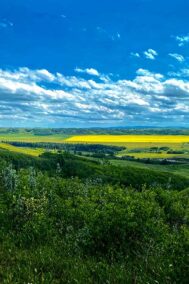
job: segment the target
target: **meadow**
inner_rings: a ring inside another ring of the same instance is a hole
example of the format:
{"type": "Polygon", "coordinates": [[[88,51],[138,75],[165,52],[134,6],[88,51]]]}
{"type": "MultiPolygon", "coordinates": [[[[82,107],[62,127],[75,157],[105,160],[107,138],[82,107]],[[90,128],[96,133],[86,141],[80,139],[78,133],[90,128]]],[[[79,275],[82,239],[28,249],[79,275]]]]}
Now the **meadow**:
{"type": "Polygon", "coordinates": [[[22,132],[10,133],[0,133],[0,147],[1,149],[5,149],[13,152],[17,152],[33,156],[38,156],[44,152],[44,150],[43,149],[26,147],[16,147],[12,145],[8,144],[9,141],[10,142],[27,142],[38,143],[42,142],[55,143],[61,143],[65,141],[65,139],[69,137],[68,135],[59,134],[49,135],[35,135],[32,133],[28,133],[24,131],[20,131],[22,132]],[[2,143],[6,140],[7,143],[2,143]]]}
{"type": "Polygon", "coordinates": [[[34,156],[38,156],[44,152],[44,150],[42,149],[37,149],[36,147],[36,149],[24,147],[16,147],[12,145],[5,143],[0,143],[0,148],[3,149],[13,152],[15,152],[29,155],[34,156]]]}
{"type": "Polygon", "coordinates": [[[70,136],[61,134],[47,135],[34,135],[33,133],[21,132],[19,133],[0,133],[0,141],[14,141],[31,142],[50,142],[54,143],[57,142],[61,143],[62,142],[70,136]]]}

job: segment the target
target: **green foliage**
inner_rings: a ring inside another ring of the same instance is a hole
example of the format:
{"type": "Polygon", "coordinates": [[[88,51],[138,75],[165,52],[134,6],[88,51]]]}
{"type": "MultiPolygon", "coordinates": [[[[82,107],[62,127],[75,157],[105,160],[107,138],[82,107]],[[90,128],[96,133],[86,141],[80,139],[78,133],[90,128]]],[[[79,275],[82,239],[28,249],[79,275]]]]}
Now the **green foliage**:
{"type": "Polygon", "coordinates": [[[138,170],[130,167],[123,169],[106,164],[97,163],[78,158],[66,153],[58,155],[47,153],[37,160],[23,155],[10,157],[2,152],[0,167],[0,247],[0,283],[115,283],[168,283],[188,283],[189,247],[189,193],[187,181],[175,175],[160,173],[157,178],[153,171],[138,170]]]}
{"type": "Polygon", "coordinates": [[[189,186],[189,179],[187,178],[181,177],[171,173],[154,170],[146,169],[135,168],[130,166],[122,167],[114,166],[110,164],[103,159],[93,161],[85,158],[80,158],[65,152],[66,153],[53,154],[49,152],[44,153],[38,158],[25,155],[21,154],[13,153],[6,151],[1,150],[0,153],[0,157],[4,160],[9,164],[11,163],[16,169],[33,167],[36,170],[45,171],[51,176],[57,176],[57,164],[60,167],[59,172],[59,176],[66,178],[75,177],[79,177],[80,179],[93,178],[100,178],[104,183],[113,184],[113,185],[118,184],[122,186],[132,186],[140,191],[145,183],[147,187],[154,186],[160,186],[166,188],[176,189],[181,190],[189,186]]]}
{"type": "Polygon", "coordinates": [[[11,133],[21,134],[28,133],[39,136],[56,135],[56,134],[69,135],[76,135],[103,134],[111,134],[115,135],[132,134],[150,134],[148,135],[155,134],[159,134],[166,135],[170,134],[177,135],[187,135],[189,134],[189,130],[188,129],[174,128],[139,128],[141,127],[135,128],[130,127],[126,128],[119,128],[115,127],[117,128],[33,128],[35,129],[29,128],[0,128],[0,134],[13,134],[11,133]]]}
{"type": "Polygon", "coordinates": [[[3,141],[1,142],[5,143],[18,147],[38,148],[49,149],[62,150],[76,152],[90,152],[98,154],[106,154],[113,155],[120,151],[122,151],[126,149],[125,147],[121,146],[106,145],[100,144],[89,144],[63,143],[42,142],[31,142],[11,141],[3,141]]]}

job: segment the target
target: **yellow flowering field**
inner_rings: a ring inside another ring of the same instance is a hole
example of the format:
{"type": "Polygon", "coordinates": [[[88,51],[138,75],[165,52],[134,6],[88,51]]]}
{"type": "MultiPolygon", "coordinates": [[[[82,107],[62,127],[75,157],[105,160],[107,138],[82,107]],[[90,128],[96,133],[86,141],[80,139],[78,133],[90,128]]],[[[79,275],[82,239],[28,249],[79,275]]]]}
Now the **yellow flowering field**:
{"type": "Polygon", "coordinates": [[[74,136],[69,138],[65,140],[66,142],[81,143],[154,143],[160,144],[158,143],[172,144],[189,143],[189,136],[181,135],[77,135],[79,136],[74,136]]]}

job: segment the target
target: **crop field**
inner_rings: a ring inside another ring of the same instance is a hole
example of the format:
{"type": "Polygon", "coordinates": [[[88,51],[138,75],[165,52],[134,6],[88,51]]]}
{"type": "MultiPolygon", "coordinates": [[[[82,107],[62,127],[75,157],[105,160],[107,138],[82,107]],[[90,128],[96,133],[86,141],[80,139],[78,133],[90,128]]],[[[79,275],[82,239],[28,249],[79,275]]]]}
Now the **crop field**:
{"type": "Polygon", "coordinates": [[[33,156],[38,156],[44,152],[44,150],[42,149],[40,149],[21,147],[12,146],[12,145],[6,143],[2,143],[3,141],[12,142],[34,142],[32,143],[41,142],[61,143],[64,143],[66,138],[70,137],[67,135],[47,135],[43,136],[39,135],[35,135],[28,133],[23,132],[25,133],[20,132],[22,133],[8,133],[4,134],[0,133],[0,147],[1,149],[5,149],[13,152],[17,152],[33,156]]]}
{"type": "Polygon", "coordinates": [[[65,143],[98,144],[102,144],[111,145],[122,146],[126,147],[126,149],[118,153],[119,157],[126,155],[141,159],[146,158],[156,159],[183,158],[189,158],[189,136],[185,135],[82,135],[72,136],[59,134],[49,135],[35,135],[32,133],[21,132],[19,133],[0,133],[0,147],[11,151],[25,153],[33,156],[37,156],[44,152],[44,149],[39,149],[22,147],[18,147],[3,143],[4,141],[11,142],[15,141],[22,142],[32,142],[65,143]],[[166,151],[161,148],[165,147],[170,150],[171,152],[166,151]],[[174,151],[178,151],[181,153],[174,153],[174,151]],[[158,148],[155,150],[152,148],[158,148]]]}
{"type": "Polygon", "coordinates": [[[8,133],[4,134],[0,133],[0,141],[13,141],[30,142],[45,142],[60,143],[65,142],[65,138],[66,139],[70,136],[66,135],[58,135],[60,134],[54,135],[35,135],[28,133],[8,133]]]}
{"type": "Polygon", "coordinates": [[[80,136],[74,136],[66,139],[67,142],[82,143],[152,143],[157,144],[155,143],[170,144],[185,143],[189,143],[189,136],[181,135],[82,135],[80,136]]]}
{"type": "Polygon", "coordinates": [[[127,148],[119,153],[118,156],[122,156],[126,155],[141,159],[145,158],[158,159],[166,159],[179,157],[182,158],[189,158],[189,136],[181,135],[81,135],[77,136],[73,136],[66,139],[65,141],[71,143],[91,143],[108,144],[120,146],[124,146],[127,148]],[[165,147],[173,152],[167,153],[169,151],[161,150],[157,150],[162,148],[165,147]],[[174,153],[174,151],[180,151],[180,153],[174,153]],[[158,148],[152,151],[150,150],[154,148],[158,148]]]}

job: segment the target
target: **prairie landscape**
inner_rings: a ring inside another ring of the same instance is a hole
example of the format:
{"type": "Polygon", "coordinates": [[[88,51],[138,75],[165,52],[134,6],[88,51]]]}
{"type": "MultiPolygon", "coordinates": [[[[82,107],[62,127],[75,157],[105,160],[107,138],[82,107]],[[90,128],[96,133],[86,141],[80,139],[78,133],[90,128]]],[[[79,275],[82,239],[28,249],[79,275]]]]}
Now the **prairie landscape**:
{"type": "Polygon", "coordinates": [[[189,284],[189,15],[189,0],[105,0],[101,1],[73,0],[0,0],[0,284],[189,284]]]}
{"type": "Polygon", "coordinates": [[[165,159],[177,157],[184,158],[189,158],[189,135],[158,135],[150,134],[146,135],[140,134],[136,135],[130,134],[124,135],[122,134],[118,135],[110,134],[102,135],[100,134],[96,135],[92,134],[88,135],[79,135],[75,136],[70,133],[65,134],[37,135],[32,133],[28,133],[24,131],[20,131],[16,134],[8,133],[4,134],[0,133],[0,142],[1,140],[0,148],[9,149],[7,150],[14,151],[24,153],[36,156],[41,154],[43,152],[43,148],[40,147],[39,149],[31,147],[26,147],[28,143],[36,145],[36,143],[48,143],[53,145],[53,143],[58,144],[97,144],[117,146],[123,146],[125,149],[119,152],[118,155],[120,157],[125,155],[132,156],[136,158],[154,158],[165,159]],[[19,142],[26,143],[25,147],[17,147],[14,145],[9,145],[13,142],[19,142]]]}
{"type": "Polygon", "coordinates": [[[73,283],[69,280],[75,278],[81,283],[106,283],[108,278],[110,283],[132,283],[133,277],[137,277],[139,283],[153,283],[154,279],[161,284],[167,276],[176,283],[187,283],[188,275],[187,262],[185,255],[187,248],[187,221],[189,177],[189,136],[187,132],[182,132],[171,134],[173,130],[167,130],[167,134],[151,130],[152,134],[138,133],[135,129],[127,131],[115,135],[114,131],[106,129],[96,130],[65,129],[60,130],[48,129],[0,129],[0,184],[1,188],[0,197],[0,219],[3,225],[0,232],[1,251],[0,260],[2,271],[0,278],[2,283],[51,283],[73,283]],[[78,132],[84,132],[81,136],[78,132]],[[55,282],[51,279],[59,279],[55,282]],[[128,267],[123,270],[122,266],[128,267]]]}

